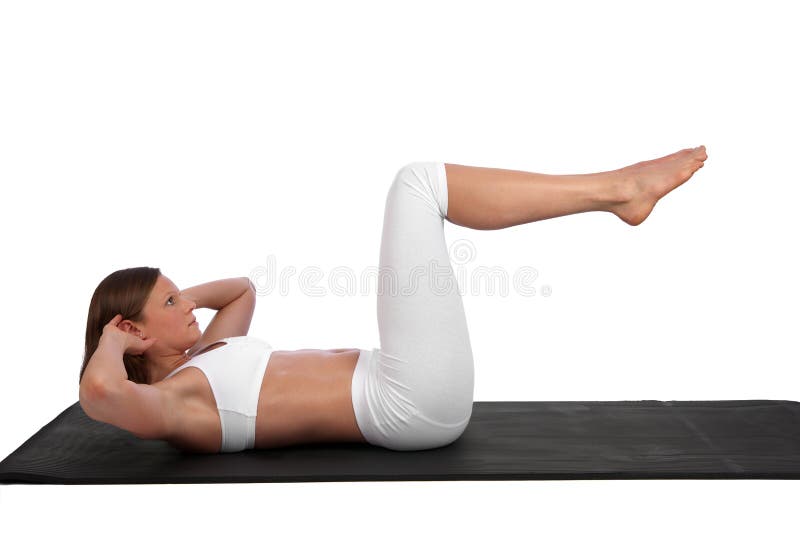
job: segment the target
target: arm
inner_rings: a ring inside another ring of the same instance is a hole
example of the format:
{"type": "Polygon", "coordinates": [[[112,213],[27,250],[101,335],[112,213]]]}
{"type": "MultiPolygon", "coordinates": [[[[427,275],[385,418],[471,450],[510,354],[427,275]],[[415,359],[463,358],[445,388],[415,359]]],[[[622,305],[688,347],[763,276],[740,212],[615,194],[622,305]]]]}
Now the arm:
{"type": "Polygon", "coordinates": [[[190,287],[181,291],[181,294],[185,297],[195,301],[197,308],[207,308],[216,310],[220,310],[241,296],[250,289],[254,294],[256,289],[248,277],[239,277],[214,281],[190,287]]]}
{"type": "Polygon", "coordinates": [[[238,278],[215,281],[189,288],[181,292],[187,298],[194,299],[198,307],[209,307],[218,310],[197,342],[189,349],[188,354],[191,356],[208,345],[222,338],[240,336],[247,336],[256,306],[256,293],[254,285],[247,277],[238,278]]]}
{"type": "Polygon", "coordinates": [[[85,371],[79,387],[79,403],[86,415],[95,420],[108,423],[131,432],[143,439],[163,439],[170,433],[173,423],[172,418],[177,409],[174,395],[151,385],[134,383],[128,380],[122,359],[125,351],[124,338],[111,336],[103,336],[85,371]]]}
{"type": "Polygon", "coordinates": [[[92,393],[105,384],[126,381],[128,377],[123,361],[123,355],[125,351],[125,346],[119,338],[109,337],[103,335],[100,339],[99,343],[86,368],[80,383],[80,391],[81,399],[87,392],[92,393]]]}
{"type": "Polygon", "coordinates": [[[80,387],[80,405],[88,417],[126,430],[143,439],[167,439],[172,433],[175,423],[175,417],[181,408],[175,394],[152,385],[139,384],[126,380],[113,387],[99,386],[95,389],[80,387]]]}

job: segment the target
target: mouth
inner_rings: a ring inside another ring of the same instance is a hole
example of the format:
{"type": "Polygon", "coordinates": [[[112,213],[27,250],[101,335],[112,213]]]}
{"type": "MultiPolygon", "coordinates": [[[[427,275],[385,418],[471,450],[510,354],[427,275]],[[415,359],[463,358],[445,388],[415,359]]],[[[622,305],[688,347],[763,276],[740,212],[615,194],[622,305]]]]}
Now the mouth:
{"type": "Polygon", "coordinates": [[[194,320],[193,322],[188,325],[188,326],[192,327],[191,326],[199,324],[197,322],[197,320],[194,320]]]}

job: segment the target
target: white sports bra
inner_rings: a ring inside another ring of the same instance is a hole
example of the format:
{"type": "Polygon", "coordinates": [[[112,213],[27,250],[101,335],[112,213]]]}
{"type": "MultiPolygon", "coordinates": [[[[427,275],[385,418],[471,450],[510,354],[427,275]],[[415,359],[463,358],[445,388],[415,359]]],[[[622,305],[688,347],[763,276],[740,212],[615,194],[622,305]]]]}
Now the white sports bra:
{"type": "Polygon", "coordinates": [[[255,427],[259,395],[264,375],[273,349],[266,341],[250,336],[238,336],[219,339],[226,344],[195,356],[185,363],[168,374],[164,379],[168,378],[186,367],[197,367],[203,371],[211,387],[220,417],[222,432],[222,440],[220,452],[234,452],[254,448],[255,438],[255,427]]]}

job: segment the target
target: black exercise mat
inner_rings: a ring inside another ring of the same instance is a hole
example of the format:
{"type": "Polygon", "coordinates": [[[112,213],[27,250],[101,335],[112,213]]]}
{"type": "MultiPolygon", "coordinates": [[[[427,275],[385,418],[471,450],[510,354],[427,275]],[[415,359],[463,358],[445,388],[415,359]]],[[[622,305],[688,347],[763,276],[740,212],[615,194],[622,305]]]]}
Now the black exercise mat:
{"type": "Polygon", "coordinates": [[[449,446],[421,451],[395,451],[360,443],[320,444],[216,454],[185,453],[160,440],[142,440],[128,432],[88,418],[77,401],[0,463],[0,483],[93,484],[294,482],[450,480],[621,479],[800,479],[800,402],[773,400],[670,401],[475,402],[471,421],[463,436],[449,446]]]}

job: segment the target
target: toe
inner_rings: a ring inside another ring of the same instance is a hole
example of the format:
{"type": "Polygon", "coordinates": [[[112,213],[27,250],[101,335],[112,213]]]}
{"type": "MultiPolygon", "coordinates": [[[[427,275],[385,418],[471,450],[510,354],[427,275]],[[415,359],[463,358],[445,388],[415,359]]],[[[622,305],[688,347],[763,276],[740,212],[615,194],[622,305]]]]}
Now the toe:
{"type": "Polygon", "coordinates": [[[695,157],[701,160],[703,160],[707,159],[707,155],[705,146],[701,144],[701,146],[695,148],[695,157]]]}

